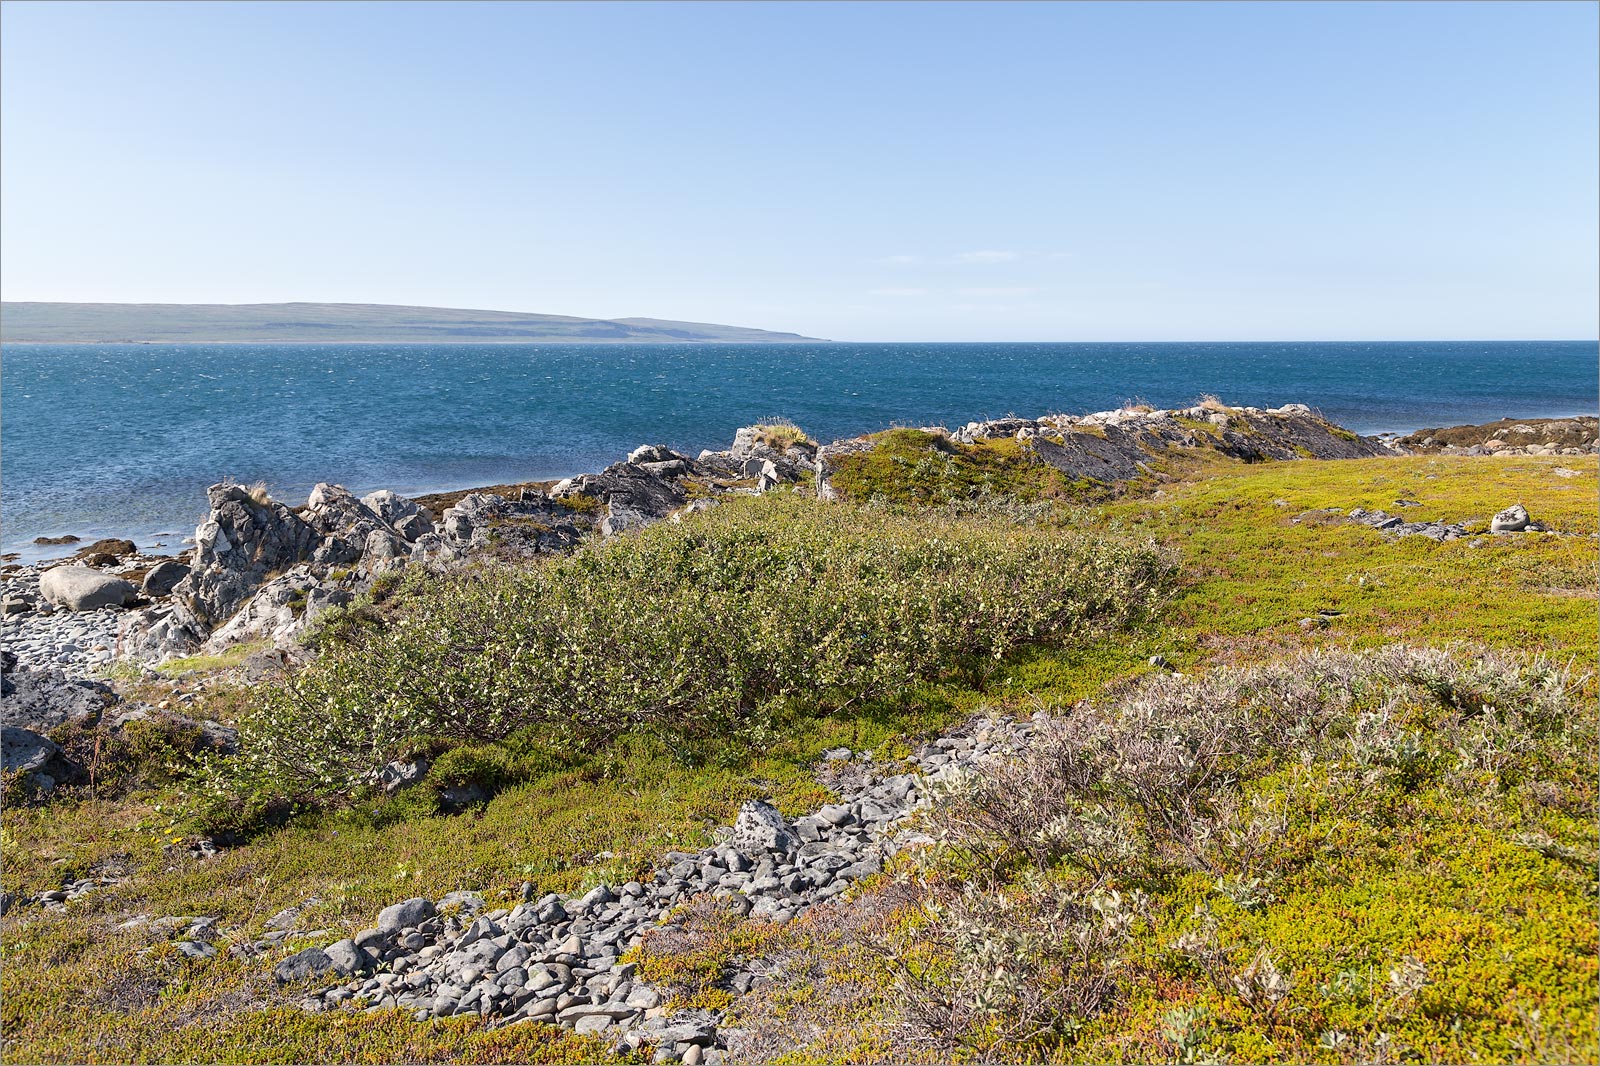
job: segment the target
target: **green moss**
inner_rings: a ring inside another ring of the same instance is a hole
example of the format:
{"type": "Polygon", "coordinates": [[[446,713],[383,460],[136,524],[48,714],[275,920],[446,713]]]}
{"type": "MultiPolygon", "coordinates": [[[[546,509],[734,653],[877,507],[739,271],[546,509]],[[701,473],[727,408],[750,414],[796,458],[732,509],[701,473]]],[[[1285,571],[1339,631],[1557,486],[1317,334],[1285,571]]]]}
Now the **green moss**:
{"type": "Polygon", "coordinates": [[[1596,571],[1595,459],[1574,457],[1503,459],[1405,457],[1345,461],[1212,465],[1204,478],[1164,487],[1161,499],[1129,499],[1100,507],[1096,520],[1113,528],[1152,535],[1180,554],[1189,582],[1165,614],[1165,624],[1175,643],[1225,661],[1255,661],[1301,645],[1368,646],[1399,640],[1426,642],[1468,640],[1496,647],[1539,648],[1561,655],[1593,656],[1596,571]],[[1483,521],[1512,501],[1524,500],[1536,516],[1565,536],[1488,537],[1437,543],[1418,536],[1396,540],[1368,528],[1341,521],[1293,521],[1314,509],[1389,509],[1401,496],[1421,503],[1405,517],[1483,521]],[[1341,612],[1324,628],[1301,630],[1298,621],[1324,610],[1341,612]],[[1562,464],[1585,473],[1583,478],[1557,478],[1551,471],[1562,464]]]}
{"type": "Polygon", "coordinates": [[[871,450],[832,459],[831,485],[845,498],[859,500],[879,499],[902,505],[932,505],[984,497],[1012,497],[1023,501],[1073,496],[1071,483],[1058,471],[1034,458],[1021,442],[1007,437],[964,446],[940,434],[904,428],[879,433],[871,450]]]}
{"type": "Polygon", "coordinates": [[[557,502],[568,510],[577,513],[589,515],[598,515],[604,508],[604,503],[599,497],[576,494],[559,497],[557,502]]]}
{"type": "MultiPolygon", "coordinates": [[[[172,659],[155,668],[156,672],[168,677],[177,678],[217,672],[237,668],[251,655],[272,648],[269,641],[255,641],[234,645],[217,654],[196,655],[172,659]]],[[[303,595],[300,601],[303,607],[304,601],[303,595]]]]}

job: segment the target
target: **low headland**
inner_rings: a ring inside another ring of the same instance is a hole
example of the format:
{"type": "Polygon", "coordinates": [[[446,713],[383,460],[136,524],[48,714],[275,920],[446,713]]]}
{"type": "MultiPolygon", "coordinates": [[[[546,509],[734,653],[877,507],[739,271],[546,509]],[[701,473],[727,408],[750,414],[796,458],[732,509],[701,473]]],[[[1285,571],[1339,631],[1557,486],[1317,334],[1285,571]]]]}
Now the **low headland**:
{"type": "Polygon", "coordinates": [[[0,998],[7,1061],[1531,1061],[1596,1058],[1595,630],[1597,419],[1519,420],[1380,440],[1346,431],[1301,404],[1258,410],[1209,400],[1192,406],[898,429],[822,444],[786,422],[742,428],[728,449],[688,456],[648,443],[597,474],[411,498],[321,484],[299,508],[248,485],[214,485],[192,549],[168,559],[116,540],[62,548],[71,560],[4,568],[4,845],[0,998]]]}
{"type": "Polygon", "coordinates": [[[709,323],[639,318],[600,319],[534,313],[395,305],[294,302],[270,304],[142,304],[9,301],[0,306],[0,339],[7,343],[79,344],[374,344],[683,343],[777,343],[818,341],[798,334],[709,323]]]}

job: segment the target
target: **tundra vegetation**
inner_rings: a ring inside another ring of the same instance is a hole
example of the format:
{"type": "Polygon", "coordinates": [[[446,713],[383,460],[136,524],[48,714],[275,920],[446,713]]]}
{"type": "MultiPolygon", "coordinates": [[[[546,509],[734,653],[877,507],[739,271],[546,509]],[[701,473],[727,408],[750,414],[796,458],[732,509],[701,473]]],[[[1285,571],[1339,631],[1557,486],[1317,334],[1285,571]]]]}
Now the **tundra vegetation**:
{"type": "Polygon", "coordinates": [[[593,1061],[602,1045],[550,1027],[452,1018],[420,1024],[397,1012],[304,1014],[259,959],[186,959],[139,929],[118,928],[128,915],[215,915],[248,938],[276,911],[314,898],[306,914],[329,930],[357,931],[396,898],[472,888],[494,901],[639,876],[667,849],[700,845],[750,797],[798,815],[830,799],[814,770],[822,751],[843,745],[887,763],[971,714],[1047,715],[1042,738],[1016,760],[951,783],[922,826],[936,839],[834,903],[781,927],[699,904],[635,952],[641,973],[683,1004],[726,1008],[743,1034],[735,1059],[780,1061],[1592,1061],[1596,1058],[1595,695],[1595,459],[1421,457],[1302,463],[1191,462],[1118,494],[1066,484],[1008,441],[962,446],[899,430],[837,468],[838,504],[782,492],[700,513],[530,568],[493,564],[441,579],[409,574],[319,626],[313,664],[286,678],[245,683],[230,661],[182,664],[182,682],[206,677],[205,710],[240,726],[238,756],[202,757],[185,729],[161,723],[68,740],[105,759],[95,783],[36,807],[10,800],[0,834],[5,890],[30,896],[87,875],[124,878],[57,911],[17,907],[0,920],[4,1061],[593,1061]],[[1399,497],[1477,530],[1506,503],[1523,501],[1555,534],[1393,540],[1324,509],[1392,508],[1399,497]],[[386,759],[426,752],[434,758],[423,784],[388,797],[366,779],[386,759]],[[718,982],[730,961],[763,957],[778,979],[738,998],[718,982]],[[472,781],[487,798],[464,812],[444,809],[440,790],[472,781]],[[186,846],[208,833],[229,845],[201,860],[186,846]]]}

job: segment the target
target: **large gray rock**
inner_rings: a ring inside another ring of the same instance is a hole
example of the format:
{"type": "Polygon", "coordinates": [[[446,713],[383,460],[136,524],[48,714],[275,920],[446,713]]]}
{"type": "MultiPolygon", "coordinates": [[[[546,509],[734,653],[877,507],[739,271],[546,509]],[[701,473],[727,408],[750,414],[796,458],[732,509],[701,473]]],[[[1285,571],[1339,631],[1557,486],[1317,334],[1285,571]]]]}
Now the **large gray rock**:
{"type": "MultiPolygon", "coordinates": [[[[660,476],[643,465],[629,462],[614,465],[599,474],[586,474],[569,480],[557,488],[556,497],[585,496],[601,500],[605,506],[605,513],[599,528],[604,535],[612,535],[641,527],[666,518],[688,502],[687,493],[675,476],[660,476]]],[[[678,458],[671,461],[672,466],[682,462],[684,474],[690,470],[687,461],[678,458]]]]}
{"type": "Polygon", "coordinates": [[[74,611],[85,611],[108,607],[121,607],[137,598],[137,590],[125,579],[80,566],[60,566],[44,572],[40,579],[40,594],[50,602],[74,611]]]}
{"type": "Polygon", "coordinates": [[[352,939],[345,939],[330,945],[323,950],[330,964],[331,971],[341,976],[348,976],[368,972],[374,965],[374,958],[352,939]]]}
{"type": "MultiPolygon", "coordinates": [[[[415,502],[388,490],[379,490],[362,497],[360,502],[383,522],[398,532],[403,532],[400,525],[412,517],[421,518],[426,527],[422,532],[431,531],[432,525],[422,513],[422,508],[415,502]]],[[[415,536],[407,536],[407,540],[414,540],[415,536]]]]}
{"type": "Polygon", "coordinates": [[[11,726],[0,727],[0,768],[9,773],[39,770],[52,760],[62,755],[60,747],[52,740],[33,731],[11,726]]]}
{"type": "Polygon", "coordinates": [[[46,733],[69,721],[84,721],[92,724],[116,697],[106,684],[84,679],[72,679],[52,670],[12,670],[0,679],[0,723],[46,733]]]}
{"type": "Polygon", "coordinates": [[[363,502],[342,486],[319,483],[311,491],[303,517],[308,524],[325,538],[333,538],[359,547],[371,532],[378,529],[388,529],[388,524],[363,502]]]}
{"type": "Polygon", "coordinates": [[[137,662],[155,663],[177,656],[188,655],[198,650],[210,628],[185,604],[176,601],[165,606],[130,612],[125,621],[119,639],[119,650],[124,657],[137,662]]]}
{"type": "Polygon", "coordinates": [[[494,494],[474,493],[463,498],[441,515],[438,534],[424,534],[417,539],[412,556],[437,554],[446,558],[457,558],[493,547],[504,555],[527,556],[568,550],[577,545],[593,526],[593,519],[566,506],[558,500],[537,492],[524,492],[521,499],[511,500],[494,494]]]}
{"type": "Polygon", "coordinates": [[[386,529],[373,529],[366,539],[360,561],[362,567],[370,573],[377,573],[405,565],[411,551],[411,545],[400,536],[386,529]]]}
{"type": "Polygon", "coordinates": [[[799,841],[780,812],[769,804],[759,801],[747,801],[742,805],[729,842],[735,849],[746,854],[768,851],[786,852],[799,847],[799,841]]]}
{"type": "Polygon", "coordinates": [[[402,929],[415,927],[434,916],[436,909],[432,901],[420,897],[405,900],[385,908],[379,913],[376,925],[379,930],[386,933],[396,932],[402,929]]]}
{"type": "Polygon", "coordinates": [[[0,727],[0,769],[7,773],[28,774],[31,781],[41,793],[50,793],[57,784],[81,781],[85,775],[82,767],[70,759],[54,741],[33,731],[8,725],[0,727]]]}
{"type": "Polygon", "coordinates": [[[275,967],[274,973],[278,981],[286,983],[300,981],[323,976],[334,969],[334,962],[321,948],[311,947],[285,959],[275,967]]]}
{"type": "Polygon", "coordinates": [[[1527,529],[1530,522],[1530,516],[1522,505],[1516,504],[1494,515],[1490,524],[1490,531],[1494,533],[1509,532],[1519,532],[1527,529]]]}
{"type": "Polygon", "coordinates": [[[168,595],[190,572],[190,567],[174,560],[167,560],[158,564],[146,573],[141,589],[145,595],[152,597],[168,595]]]}
{"type": "Polygon", "coordinates": [[[287,643],[304,630],[306,625],[324,610],[350,602],[354,597],[349,591],[324,583],[306,566],[299,566],[261,586],[226,623],[216,629],[202,646],[209,652],[220,651],[238,642],[264,640],[279,644],[287,643]]]}
{"type": "Polygon", "coordinates": [[[385,792],[392,793],[415,785],[425,777],[431,764],[429,759],[420,756],[413,760],[396,760],[387,764],[377,772],[377,778],[385,792]]]}

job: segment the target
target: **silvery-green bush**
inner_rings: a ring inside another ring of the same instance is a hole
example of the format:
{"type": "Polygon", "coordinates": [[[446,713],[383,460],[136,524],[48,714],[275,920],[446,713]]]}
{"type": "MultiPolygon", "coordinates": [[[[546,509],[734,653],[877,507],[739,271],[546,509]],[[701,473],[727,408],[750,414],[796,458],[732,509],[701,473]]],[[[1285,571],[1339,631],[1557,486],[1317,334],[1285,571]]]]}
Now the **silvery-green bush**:
{"type": "Polygon", "coordinates": [[[343,790],[420,738],[491,740],[531,727],[558,743],[584,743],[639,727],[697,738],[737,729],[767,707],[797,700],[824,710],[936,676],[954,664],[997,661],[1021,644],[1076,640],[1142,619],[1173,580],[1173,564],[1154,544],[1078,532],[1038,522],[925,516],[778,495],[730,503],[679,522],[665,523],[532,567],[482,566],[447,577],[410,577],[398,598],[406,605],[381,622],[333,625],[317,659],[273,691],[241,723],[241,764],[292,792],[343,790]]]}

